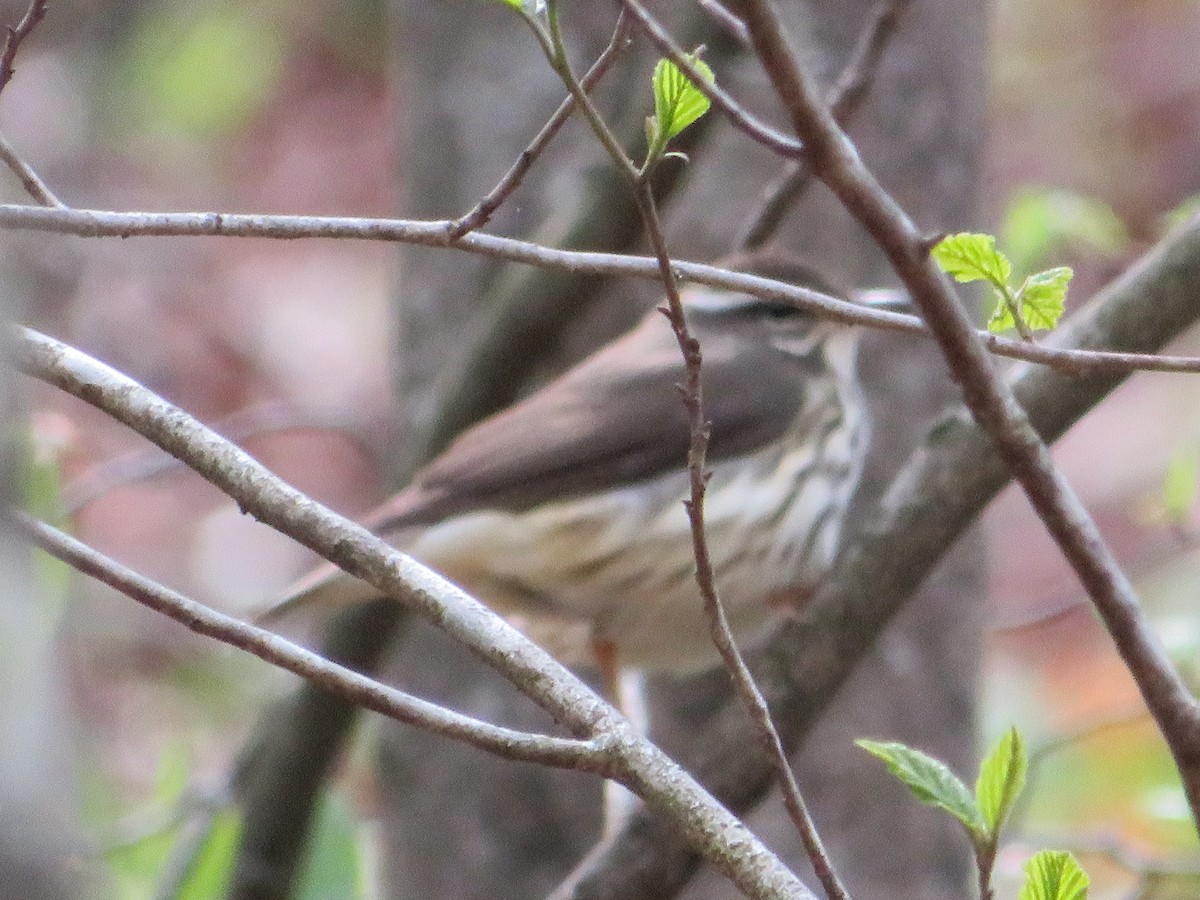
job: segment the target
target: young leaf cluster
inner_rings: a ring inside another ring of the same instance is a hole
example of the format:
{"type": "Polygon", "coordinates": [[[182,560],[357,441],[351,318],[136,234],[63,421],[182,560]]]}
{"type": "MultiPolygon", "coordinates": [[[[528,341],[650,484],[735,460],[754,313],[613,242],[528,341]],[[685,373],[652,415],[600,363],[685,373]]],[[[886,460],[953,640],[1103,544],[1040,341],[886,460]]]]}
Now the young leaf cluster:
{"type": "MultiPolygon", "coordinates": [[[[1021,734],[1013,727],[1002,737],[993,750],[982,762],[973,792],[941,761],[899,742],[856,741],[860,747],[884,761],[889,770],[925,805],[944,810],[963,826],[972,844],[978,869],[981,896],[989,899],[991,874],[999,844],[1001,830],[1025,782],[1028,768],[1028,757],[1021,734]]],[[[1027,867],[1027,879],[1018,900],[1086,900],[1088,879],[1070,854],[1044,850],[1034,856],[1027,867]]],[[[992,266],[998,275],[1004,264],[983,254],[975,259],[979,266],[992,266]]]]}
{"type": "Polygon", "coordinates": [[[1000,332],[1015,329],[1026,339],[1032,339],[1032,331],[1054,328],[1064,310],[1065,295],[1074,271],[1068,267],[1054,267],[1029,275],[1017,288],[1011,284],[1012,266],[1008,258],[995,247],[995,237],[985,234],[960,233],[943,238],[932,250],[933,257],[943,270],[960,282],[983,281],[991,286],[996,301],[987,326],[991,332],[1000,332]]]}
{"type": "MultiPolygon", "coordinates": [[[[711,104],[708,98],[694,85],[680,68],[671,60],[664,58],[656,64],[652,77],[652,84],[655,106],[654,115],[646,119],[646,130],[648,143],[647,166],[663,156],[667,143],[708,111],[711,104]]],[[[698,53],[688,55],[688,61],[711,83],[715,80],[710,67],[700,59],[698,53]]]]}

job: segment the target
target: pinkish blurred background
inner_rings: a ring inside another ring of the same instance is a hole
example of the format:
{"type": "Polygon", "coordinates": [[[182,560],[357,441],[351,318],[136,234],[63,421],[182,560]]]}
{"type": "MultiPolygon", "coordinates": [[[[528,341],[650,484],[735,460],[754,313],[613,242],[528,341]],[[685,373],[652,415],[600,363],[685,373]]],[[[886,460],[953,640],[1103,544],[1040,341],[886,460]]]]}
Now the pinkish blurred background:
{"type": "MultiPolygon", "coordinates": [[[[129,2],[58,3],[19,59],[17,76],[0,101],[0,127],[68,205],[125,210],[210,210],[359,215],[393,215],[401,170],[392,148],[404,86],[390,85],[382,4],[377,2],[129,2]]],[[[393,247],[363,243],[165,239],[95,240],[7,233],[2,251],[34,325],[96,354],[210,423],[226,428],[275,472],[343,512],[364,511],[384,494],[390,440],[388,316],[394,288],[393,247]]],[[[1071,300],[1082,302],[1162,234],[1169,214],[1200,193],[1200,6],[1192,0],[1004,0],[995,8],[987,219],[1005,247],[1024,240],[1025,264],[1071,264],[1077,270],[1071,300]],[[1029,238],[1040,228],[1064,238],[1029,238]]],[[[1037,746],[1080,731],[1085,735],[1049,757],[1036,774],[1029,831],[1097,843],[1110,840],[1152,855],[1197,850],[1181,795],[1130,683],[1067,569],[1018,493],[1008,490],[985,517],[992,566],[985,714],[990,736],[1015,721],[1037,746]]],[[[217,783],[261,701],[287,682],[264,665],[212,645],[92,584],[76,582],[68,604],[48,611],[68,674],[84,767],[82,802],[100,841],[153,806],[165,772],[182,765],[195,784],[217,783]]],[[[38,443],[61,459],[64,491],[79,536],[142,572],[220,609],[242,614],[257,609],[307,565],[306,552],[243,516],[213,489],[152,453],[132,433],[48,389],[31,385],[28,397],[38,443]]],[[[1185,474],[1200,453],[1200,387],[1188,376],[1138,375],[1062,441],[1055,454],[1106,532],[1174,652],[1192,673],[1200,661],[1200,565],[1194,504],[1173,517],[1164,510],[1163,483],[1173,459],[1185,474]]],[[[1088,862],[1103,896],[1123,896],[1133,876],[1098,859],[1088,862]]],[[[25,202],[13,179],[0,177],[0,199],[25,202]]],[[[1200,355],[1200,336],[1190,334],[1172,351],[1200,355]]],[[[3,3],[6,21],[14,21],[23,5],[3,3]]]]}

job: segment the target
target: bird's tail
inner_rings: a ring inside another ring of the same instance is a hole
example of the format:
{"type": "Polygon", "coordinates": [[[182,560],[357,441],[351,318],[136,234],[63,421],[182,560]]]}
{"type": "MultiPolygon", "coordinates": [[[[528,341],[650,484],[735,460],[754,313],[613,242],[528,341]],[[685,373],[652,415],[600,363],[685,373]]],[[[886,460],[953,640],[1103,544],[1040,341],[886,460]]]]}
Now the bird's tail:
{"type": "Polygon", "coordinates": [[[331,564],[325,563],[294,584],[281,600],[255,616],[254,623],[260,626],[272,626],[304,610],[319,610],[327,613],[337,609],[371,600],[381,595],[379,590],[366,582],[351,575],[331,564]]]}

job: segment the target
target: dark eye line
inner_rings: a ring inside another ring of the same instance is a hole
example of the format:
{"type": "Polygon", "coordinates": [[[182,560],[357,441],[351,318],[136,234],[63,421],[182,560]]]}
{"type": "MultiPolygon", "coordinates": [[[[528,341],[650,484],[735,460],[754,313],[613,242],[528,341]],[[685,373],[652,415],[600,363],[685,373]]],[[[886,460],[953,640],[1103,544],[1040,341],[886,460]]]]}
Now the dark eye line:
{"type": "Polygon", "coordinates": [[[804,312],[797,307],[786,304],[778,303],[768,303],[766,307],[767,314],[774,319],[795,318],[801,316],[804,312]]]}

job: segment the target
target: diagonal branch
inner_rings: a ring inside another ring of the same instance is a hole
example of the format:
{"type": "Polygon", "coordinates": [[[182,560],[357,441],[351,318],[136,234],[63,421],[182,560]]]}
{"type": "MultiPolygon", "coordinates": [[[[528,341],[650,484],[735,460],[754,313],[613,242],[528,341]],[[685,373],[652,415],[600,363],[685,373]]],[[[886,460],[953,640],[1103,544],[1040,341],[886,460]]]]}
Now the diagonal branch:
{"type": "Polygon", "coordinates": [[[663,27],[635,0],[620,0],[621,4],[633,17],[647,36],[659,51],[677,65],[693,85],[727,116],[735,127],[781,156],[794,159],[803,153],[803,148],[795,139],[781,133],[759,120],[715,82],[705,77],[688,58],[687,52],[674,41],[663,27]]]}
{"type": "Polygon", "coordinates": [[[526,733],[496,725],[448,710],[351,671],[268,631],[206,607],[135,572],[56,528],[17,513],[9,519],[33,544],[82,573],[92,577],[199,634],[229,644],[310,681],[352,703],[394,719],[460,741],[505,758],[603,774],[608,770],[601,743],[526,733]]]}
{"type": "Polygon", "coordinates": [[[241,509],[306,546],[433,622],[534,700],[575,735],[604,742],[609,774],[671,820],[691,845],[749,896],[767,898],[812,897],[802,883],[736,818],[704,791],[692,777],[667,757],[558,662],[473,598],[357,525],[333,513],[279,479],[257,461],[141,385],[71,347],[27,329],[19,329],[13,347],[16,364],[23,371],[93,405],[187,463],[195,471],[238,503],[241,509]]]}
{"type": "Polygon", "coordinates": [[[7,26],[3,46],[0,50],[0,92],[4,89],[11,80],[15,72],[14,64],[17,53],[21,46],[45,16],[47,9],[47,0],[31,0],[30,4],[23,16],[16,26],[7,26]]]}
{"type": "Polygon", "coordinates": [[[929,242],[870,173],[803,73],[777,15],[767,0],[741,0],[739,7],[757,53],[806,148],[814,173],[830,188],[886,254],[931,329],[974,417],[993,443],[1090,596],[1166,740],[1181,775],[1194,819],[1200,824],[1200,708],[1153,631],[1132,588],[1090,516],[1054,463],[1048,450],[1010,390],[997,376],[981,340],[929,253],[929,242]]]}
{"type": "MultiPolygon", "coordinates": [[[[848,535],[847,550],[799,622],[789,623],[754,663],[757,680],[769,701],[786,748],[792,752],[822,716],[846,679],[938,562],[1013,476],[987,437],[964,409],[947,414],[896,478],[877,516],[862,534],[848,535]]],[[[1168,343],[1200,318],[1200,221],[1198,217],[1166,239],[1049,338],[1059,346],[1084,350],[1114,346],[1130,352],[1150,352],[1168,343]]],[[[592,858],[590,871],[581,874],[570,897],[583,900],[670,896],[689,878],[697,863],[694,855],[657,816],[641,812],[613,842],[592,858]]],[[[775,778],[774,766],[763,756],[746,753],[750,736],[740,707],[728,703],[690,743],[690,754],[682,760],[729,808],[743,812],[759,802],[775,778]]],[[[1035,366],[1013,373],[1012,390],[1045,440],[1054,441],[1122,382],[1127,375],[1107,372],[1079,379],[1035,366]]]]}
{"type": "MultiPolygon", "coordinates": [[[[467,233],[487,224],[492,216],[521,183],[538,158],[569,118],[576,106],[576,99],[569,95],[560,105],[498,183],[474,208],[452,223],[449,232],[449,240],[457,240],[467,233]]],[[[628,22],[623,10],[619,16],[611,40],[579,82],[581,90],[586,93],[591,91],[608,72],[628,43],[628,22]]]]}
{"type": "Polygon", "coordinates": [[[65,204],[55,195],[27,161],[22,158],[4,135],[0,134],[0,159],[17,177],[28,194],[42,206],[50,207],[65,208],[65,204]]]}
{"type": "MultiPolygon", "coordinates": [[[[826,101],[835,120],[843,125],[853,117],[867,95],[887,46],[895,32],[911,0],[880,0],[842,72],[827,94],[826,101]]],[[[786,164],[781,172],[765,189],[758,209],[749,215],[736,244],[746,250],[763,246],[777,230],[787,212],[803,194],[812,180],[812,172],[804,159],[800,158],[786,164]]]]}

